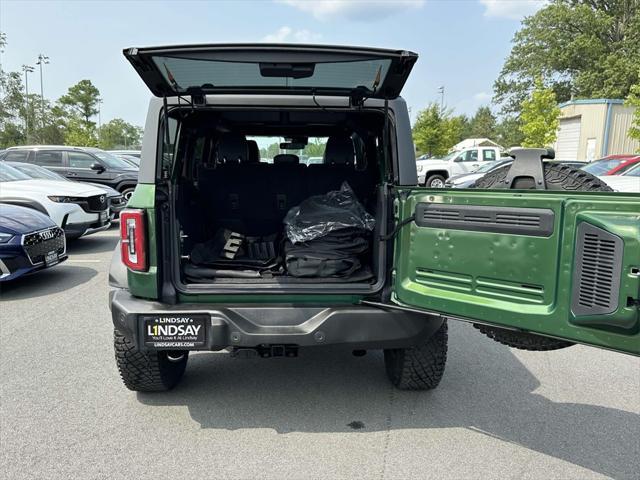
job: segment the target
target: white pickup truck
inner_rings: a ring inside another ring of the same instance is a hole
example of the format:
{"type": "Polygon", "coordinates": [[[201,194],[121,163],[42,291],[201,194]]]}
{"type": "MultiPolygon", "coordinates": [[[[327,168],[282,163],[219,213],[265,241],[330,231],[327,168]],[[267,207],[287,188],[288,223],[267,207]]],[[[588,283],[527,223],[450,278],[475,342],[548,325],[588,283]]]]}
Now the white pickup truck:
{"type": "Polygon", "coordinates": [[[481,166],[485,162],[492,162],[501,159],[501,151],[499,147],[471,147],[455,151],[440,159],[418,160],[416,162],[419,186],[422,185],[433,188],[444,188],[446,179],[452,176],[472,172],[481,166]]]}

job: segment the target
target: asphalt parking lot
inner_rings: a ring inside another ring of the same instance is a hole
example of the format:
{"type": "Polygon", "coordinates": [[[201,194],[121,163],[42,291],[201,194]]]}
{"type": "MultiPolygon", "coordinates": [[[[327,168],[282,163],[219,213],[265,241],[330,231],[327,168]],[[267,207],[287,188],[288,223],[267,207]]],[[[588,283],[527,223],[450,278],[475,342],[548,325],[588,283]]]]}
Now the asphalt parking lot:
{"type": "Polygon", "coordinates": [[[113,359],[107,283],[109,260],[117,239],[117,228],[71,243],[67,263],[2,287],[0,312],[1,374],[0,442],[2,479],[130,478],[538,478],[571,479],[601,478],[638,479],[640,470],[640,359],[581,346],[550,353],[520,352],[492,342],[466,324],[451,324],[449,358],[445,377],[437,391],[421,393],[395,391],[387,381],[379,352],[357,358],[341,350],[307,351],[296,359],[241,360],[219,352],[192,355],[183,381],[172,393],[135,394],[122,387],[113,359]]]}

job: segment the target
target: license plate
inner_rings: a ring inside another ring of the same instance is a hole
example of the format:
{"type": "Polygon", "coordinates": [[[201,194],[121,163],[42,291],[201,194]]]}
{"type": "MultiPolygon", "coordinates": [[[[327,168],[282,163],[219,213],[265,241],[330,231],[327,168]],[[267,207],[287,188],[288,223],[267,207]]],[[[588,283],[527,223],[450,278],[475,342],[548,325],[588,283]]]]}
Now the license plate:
{"type": "Polygon", "coordinates": [[[108,217],[108,213],[107,211],[103,211],[99,213],[99,221],[100,223],[104,223],[107,221],[108,217]]]}
{"type": "Polygon", "coordinates": [[[143,335],[145,346],[161,349],[190,349],[202,347],[206,345],[206,325],[209,320],[209,315],[177,315],[166,315],[142,316],[143,321],[144,333],[143,335]]]}
{"type": "Polygon", "coordinates": [[[45,265],[48,266],[52,266],[58,263],[59,263],[59,256],[57,252],[56,251],[52,251],[48,253],[47,253],[45,257],[45,265]]]}

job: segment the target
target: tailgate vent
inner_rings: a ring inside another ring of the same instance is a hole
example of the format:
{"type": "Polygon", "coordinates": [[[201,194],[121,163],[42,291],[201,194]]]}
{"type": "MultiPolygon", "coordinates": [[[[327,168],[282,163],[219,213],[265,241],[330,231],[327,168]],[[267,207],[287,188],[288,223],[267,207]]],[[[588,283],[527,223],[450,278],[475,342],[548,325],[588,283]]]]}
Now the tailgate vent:
{"type": "Polygon", "coordinates": [[[554,225],[554,212],[549,209],[501,207],[494,206],[456,205],[430,204],[426,203],[417,203],[416,208],[416,224],[422,227],[447,228],[461,230],[547,237],[553,235],[554,225]]]}
{"type": "Polygon", "coordinates": [[[574,273],[571,309],[575,316],[597,315],[610,314],[618,308],[618,295],[622,265],[623,243],[622,239],[604,230],[583,221],[577,228],[576,253],[576,264],[574,273]]]}

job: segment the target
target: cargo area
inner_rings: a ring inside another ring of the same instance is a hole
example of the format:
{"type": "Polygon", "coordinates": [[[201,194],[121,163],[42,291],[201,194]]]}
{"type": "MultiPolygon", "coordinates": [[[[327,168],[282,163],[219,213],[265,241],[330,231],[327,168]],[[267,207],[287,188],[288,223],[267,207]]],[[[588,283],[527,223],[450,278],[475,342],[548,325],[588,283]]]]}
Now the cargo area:
{"type": "Polygon", "coordinates": [[[338,284],[361,291],[371,290],[383,281],[386,244],[380,237],[387,232],[388,202],[380,172],[385,158],[383,136],[385,125],[383,112],[379,110],[347,109],[332,111],[322,109],[312,110],[290,110],[238,111],[203,110],[191,112],[181,119],[177,141],[175,168],[179,171],[173,189],[174,224],[171,229],[178,263],[175,270],[178,286],[212,287],[257,284],[287,286],[338,284]]]}

